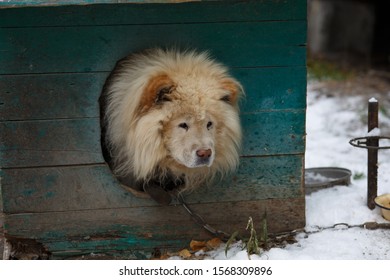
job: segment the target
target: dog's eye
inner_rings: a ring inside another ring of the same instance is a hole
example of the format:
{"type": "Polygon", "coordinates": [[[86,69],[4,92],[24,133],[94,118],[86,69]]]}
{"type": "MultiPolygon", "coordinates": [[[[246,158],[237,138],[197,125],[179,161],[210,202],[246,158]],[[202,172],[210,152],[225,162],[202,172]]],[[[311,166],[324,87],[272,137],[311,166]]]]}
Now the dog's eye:
{"type": "Polygon", "coordinates": [[[181,123],[180,122],[179,127],[184,129],[187,130],[189,129],[189,125],[188,127],[187,123],[181,123]]]}
{"type": "Polygon", "coordinates": [[[220,100],[225,102],[231,104],[231,99],[230,95],[226,95],[224,96],[220,99],[220,100]]]}
{"type": "Polygon", "coordinates": [[[213,123],[210,121],[207,123],[207,128],[208,130],[212,128],[213,123]]]}

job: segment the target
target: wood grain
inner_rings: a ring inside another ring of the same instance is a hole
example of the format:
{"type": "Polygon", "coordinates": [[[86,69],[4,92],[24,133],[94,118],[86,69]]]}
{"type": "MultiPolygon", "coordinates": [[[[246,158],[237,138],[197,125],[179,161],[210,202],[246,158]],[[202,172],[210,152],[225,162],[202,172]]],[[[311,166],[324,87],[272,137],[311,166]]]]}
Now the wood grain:
{"type": "Polygon", "coordinates": [[[272,0],[263,1],[253,0],[239,1],[235,0],[213,1],[193,1],[189,3],[170,3],[166,0],[154,2],[166,2],[149,5],[141,5],[139,4],[152,1],[126,1],[134,4],[118,4],[116,0],[98,0],[36,1],[26,1],[6,1],[0,3],[0,27],[53,26],[111,25],[177,23],[243,21],[288,20],[306,20],[306,0],[286,0],[276,3],[272,0]],[[43,6],[42,2],[51,3],[62,7],[38,7],[43,6]],[[70,4],[95,4],[93,5],[70,6],[70,4]],[[17,5],[18,9],[1,9],[17,5]],[[116,5],[100,5],[104,3],[112,3],[116,5]]]}
{"type": "MultiPolygon", "coordinates": [[[[2,169],[2,177],[4,212],[7,214],[29,212],[71,211],[91,209],[103,209],[148,206],[156,206],[156,202],[149,199],[141,199],[135,197],[121,187],[105,164],[99,165],[51,167],[38,168],[2,169]]],[[[303,158],[300,154],[295,156],[265,157],[258,157],[242,158],[239,170],[216,185],[204,187],[191,194],[186,198],[189,202],[194,203],[233,201],[243,201],[293,197],[300,197],[303,193],[301,187],[303,158]]]]}
{"type": "MultiPolygon", "coordinates": [[[[84,118],[80,119],[68,119],[0,122],[0,133],[2,137],[0,143],[0,156],[3,168],[20,167],[26,167],[87,164],[104,162],[101,151],[100,140],[100,129],[99,118],[84,118]]],[[[292,110],[290,111],[280,111],[262,112],[242,115],[244,135],[242,155],[247,156],[280,155],[285,154],[295,154],[304,152],[304,126],[305,110],[292,110]]]]}
{"type": "MultiPolygon", "coordinates": [[[[100,73],[40,74],[14,75],[0,75],[0,90],[1,94],[0,115],[0,120],[40,120],[74,118],[88,118],[99,117],[98,100],[105,80],[110,72],[102,72],[100,73]]],[[[231,72],[242,84],[247,96],[240,102],[241,112],[246,113],[274,110],[300,109],[305,108],[306,76],[306,67],[298,67],[233,68],[231,72]]]]}
{"type": "Polygon", "coordinates": [[[77,72],[110,71],[113,67],[116,61],[132,52],[156,46],[163,47],[177,46],[183,48],[193,48],[201,50],[208,50],[219,60],[231,67],[286,66],[296,65],[305,66],[305,35],[306,25],[304,21],[276,21],[274,22],[247,22],[200,24],[137,25],[65,27],[20,28],[0,28],[0,39],[0,48],[5,55],[0,56],[0,74],[11,74],[61,72],[77,72]]]}
{"type": "MultiPolygon", "coordinates": [[[[7,215],[7,223],[6,234],[8,238],[14,238],[27,236],[40,242],[57,258],[92,253],[102,253],[126,255],[136,258],[142,258],[149,257],[154,248],[170,250],[187,247],[192,238],[199,240],[211,239],[211,235],[193,221],[184,208],[179,206],[129,208],[75,211],[36,213],[28,213],[7,215]],[[137,251],[141,251],[139,255],[134,255],[137,251]]],[[[243,235],[247,234],[245,229],[249,216],[253,218],[256,229],[260,232],[261,221],[266,210],[269,233],[283,232],[292,228],[296,229],[304,227],[304,198],[289,199],[250,201],[232,203],[230,202],[194,204],[190,205],[195,212],[204,217],[212,227],[230,233],[238,230],[243,235]]]]}

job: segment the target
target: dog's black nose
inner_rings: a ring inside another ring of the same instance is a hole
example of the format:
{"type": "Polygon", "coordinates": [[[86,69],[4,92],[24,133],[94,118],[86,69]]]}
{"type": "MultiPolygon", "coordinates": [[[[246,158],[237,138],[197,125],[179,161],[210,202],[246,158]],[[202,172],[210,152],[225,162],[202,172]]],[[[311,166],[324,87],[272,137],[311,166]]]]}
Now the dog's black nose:
{"type": "Polygon", "coordinates": [[[202,159],[209,158],[211,156],[212,152],[212,150],[210,149],[200,149],[196,151],[196,153],[199,158],[204,158],[202,159]]]}

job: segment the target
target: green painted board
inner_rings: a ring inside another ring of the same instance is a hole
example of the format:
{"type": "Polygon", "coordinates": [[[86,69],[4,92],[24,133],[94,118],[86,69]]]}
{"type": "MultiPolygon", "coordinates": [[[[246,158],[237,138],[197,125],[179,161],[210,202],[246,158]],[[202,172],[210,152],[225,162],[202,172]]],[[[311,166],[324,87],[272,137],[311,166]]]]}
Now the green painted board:
{"type": "Polygon", "coordinates": [[[305,110],[287,110],[285,111],[274,111],[251,114],[242,114],[241,119],[244,133],[243,148],[242,154],[245,156],[268,155],[295,154],[300,153],[304,153],[305,145],[305,110]]]}
{"type": "MultiPolygon", "coordinates": [[[[97,73],[53,74],[0,75],[0,90],[1,94],[0,115],[0,120],[39,120],[73,118],[85,118],[98,117],[99,113],[97,101],[99,97],[105,80],[110,72],[97,73]]],[[[232,75],[242,83],[247,96],[241,102],[241,112],[248,113],[260,111],[292,109],[305,109],[306,73],[306,67],[278,67],[268,68],[238,68],[232,69],[232,75]]]]}
{"type": "Polygon", "coordinates": [[[69,119],[50,121],[31,121],[9,122],[0,122],[0,132],[2,135],[0,142],[1,159],[3,167],[18,167],[76,164],[86,164],[90,163],[103,162],[100,145],[100,127],[98,118],[90,119],[69,119]]]}
{"type": "Polygon", "coordinates": [[[143,24],[180,23],[209,22],[222,22],[278,20],[306,20],[306,0],[286,0],[282,1],[268,0],[230,1],[231,5],[227,5],[226,0],[220,1],[202,1],[202,4],[197,1],[186,3],[142,5],[134,4],[96,5],[96,3],[108,2],[115,2],[109,0],[107,1],[56,1],[63,5],[77,3],[83,3],[87,4],[94,3],[94,5],[50,7],[44,7],[9,9],[1,9],[11,5],[20,6],[35,4],[39,6],[39,1],[12,1],[0,2],[0,26],[1,27],[42,26],[67,26],[100,25],[143,24]]]}
{"type": "MultiPolygon", "coordinates": [[[[127,207],[156,206],[155,202],[149,199],[136,198],[120,186],[105,164],[98,165],[74,166],[36,168],[2,169],[2,179],[4,206],[4,212],[8,214],[28,212],[43,212],[118,208],[127,207]]],[[[222,181],[212,186],[201,188],[188,196],[188,201],[194,203],[231,202],[270,199],[290,197],[301,197],[304,192],[301,188],[303,160],[303,155],[294,155],[290,156],[256,157],[242,157],[238,171],[222,181]]]]}
{"type": "Polygon", "coordinates": [[[104,162],[101,154],[98,100],[103,83],[117,60],[132,52],[155,46],[171,46],[209,50],[213,57],[230,67],[233,75],[241,81],[246,91],[246,97],[241,104],[241,117],[244,134],[242,157],[237,172],[212,186],[200,189],[186,196],[186,201],[215,228],[228,232],[244,230],[249,216],[259,223],[266,210],[269,232],[281,232],[304,227],[305,206],[303,184],[305,138],[306,48],[306,0],[191,1],[183,3],[157,3],[144,5],[139,3],[163,1],[129,1],[125,4],[110,4],[111,0],[53,1],[0,1],[0,167],[0,205],[4,214],[4,230],[7,238],[32,238],[40,242],[57,258],[93,253],[105,253],[140,258],[148,257],[154,248],[166,249],[187,247],[191,239],[206,239],[212,237],[197,225],[180,205],[161,207],[150,199],[141,199],[122,189],[104,162]]]}
{"type": "Polygon", "coordinates": [[[109,73],[92,73],[86,74],[78,73],[76,74],[63,74],[9,75],[0,75],[0,121],[40,120],[74,118],[82,118],[99,117],[99,113],[98,100],[105,80],[109,73]]]}
{"type": "MultiPolygon", "coordinates": [[[[101,154],[99,118],[84,118],[80,119],[67,119],[32,121],[20,121],[0,122],[0,132],[2,136],[0,140],[0,146],[2,166],[7,168],[14,167],[43,166],[68,165],[102,163],[103,159],[101,154]]],[[[289,154],[304,153],[304,128],[305,110],[292,110],[290,111],[273,111],[242,115],[244,135],[242,155],[247,156],[289,154]]]]}
{"type": "Polygon", "coordinates": [[[306,106],[306,66],[296,66],[294,67],[275,67],[253,68],[236,68],[231,71],[234,77],[238,79],[243,85],[246,95],[241,104],[241,112],[250,113],[261,111],[296,109],[304,109],[306,106]]]}
{"type": "MultiPolygon", "coordinates": [[[[7,215],[5,232],[7,236],[28,238],[35,239],[41,243],[58,258],[93,253],[119,254],[123,257],[127,253],[131,255],[138,251],[145,250],[147,258],[154,248],[164,249],[183,248],[187,247],[192,239],[211,239],[211,235],[193,221],[189,214],[181,206],[177,206],[101,209],[96,209],[77,211],[34,213],[27,213],[7,215]]],[[[292,228],[296,229],[304,227],[304,198],[292,198],[290,199],[280,199],[253,201],[192,204],[190,206],[196,213],[207,218],[208,224],[219,230],[231,233],[238,230],[245,236],[245,229],[249,215],[253,218],[257,230],[260,231],[261,221],[266,210],[269,232],[284,232],[292,228]]]]}
{"type": "Polygon", "coordinates": [[[278,21],[274,22],[260,22],[197,24],[187,24],[108,26],[67,27],[23,28],[0,28],[0,35],[0,47],[2,54],[0,58],[0,74],[46,73],[51,72],[78,72],[111,71],[116,61],[131,52],[157,46],[175,46],[205,50],[210,50],[216,58],[231,67],[244,67],[305,65],[305,35],[306,25],[304,21],[278,21]]]}

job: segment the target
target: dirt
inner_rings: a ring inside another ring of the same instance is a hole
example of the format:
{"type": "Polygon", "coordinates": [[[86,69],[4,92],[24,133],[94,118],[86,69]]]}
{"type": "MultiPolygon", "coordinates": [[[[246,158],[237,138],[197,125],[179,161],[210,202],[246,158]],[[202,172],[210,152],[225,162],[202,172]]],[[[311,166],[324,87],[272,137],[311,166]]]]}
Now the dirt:
{"type": "Polygon", "coordinates": [[[388,105],[390,104],[390,72],[375,70],[369,70],[367,71],[354,73],[350,78],[343,80],[326,79],[322,81],[308,81],[314,89],[319,91],[330,96],[352,95],[357,96],[363,96],[368,98],[374,97],[388,105]]]}

